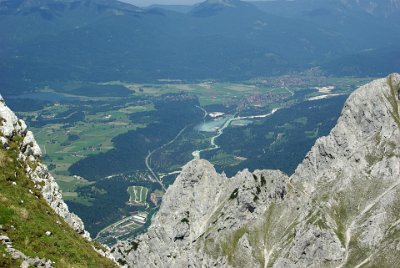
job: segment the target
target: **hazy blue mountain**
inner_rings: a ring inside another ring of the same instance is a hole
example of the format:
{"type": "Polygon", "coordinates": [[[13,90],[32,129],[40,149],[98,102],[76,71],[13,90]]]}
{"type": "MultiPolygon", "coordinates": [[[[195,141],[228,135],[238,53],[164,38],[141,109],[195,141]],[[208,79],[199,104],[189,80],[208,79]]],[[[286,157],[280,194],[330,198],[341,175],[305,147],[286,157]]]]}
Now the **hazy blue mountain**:
{"type": "Polygon", "coordinates": [[[355,52],[347,54],[327,63],[323,64],[323,68],[329,73],[337,75],[367,75],[383,76],[391,72],[400,70],[399,51],[399,41],[396,37],[392,38],[392,34],[398,35],[400,31],[400,0],[394,0],[371,1],[363,0],[345,0],[341,1],[337,0],[324,1],[316,0],[296,0],[294,1],[263,1],[253,2],[254,5],[265,12],[289,18],[295,18],[317,24],[329,31],[336,32],[339,39],[346,40],[355,52]]]}
{"type": "Polygon", "coordinates": [[[339,76],[345,75],[352,74],[360,76],[367,76],[372,73],[379,75],[383,75],[389,73],[393,70],[400,70],[400,46],[393,46],[380,49],[363,51],[359,53],[344,56],[326,64],[322,67],[330,73],[339,76]]]}
{"type": "MultiPolygon", "coordinates": [[[[239,80],[303,70],[314,66],[324,66],[341,58],[368,50],[376,50],[396,46],[400,40],[400,25],[366,12],[361,8],[348,7],[335,1],[302,0],[289,2],[273,2],[256,6],[251,3],[237,0],[210,0],[197,5],[187,14],[159,8],[143,9],[113,0],[4,0],[0,4],[0,35],[2,42],[0,49],[0,85],[4,94],[30,90],[41,84],[46,84],[56,81],[76,80],[103,81],[115,80],[138,81],[155,81],[162,78],[171,78],[189,80],[209,79],[228,80],[239,80]],[[307,2],[313,3],[299,8],[307,2]],[[293,13],[298,9],[301,13],[293,13]]],[[[377,75],[375,71],[366,75],[377,75]]]]}
{"type": "Polygon", "coordinates": [[[193,7],[190,5],[164,5],[156,4],[148,7],[145,9],[161,9],[166,10],[173,11],[181,13],[187,13],[191,11],[193,7]]]}
{"type": "Polygon", "coordinates": [[[267,1],[256,1],[251,2],[257,7],[266,12],[273,12],[276,14],[287,16],[298,16],[302,14],[306,14],[311,11],[331,12],[334,9],[351,9],[365,12],[375,16],[389,18],[387,17],[395,16],[400,10],[400,0],[324,0],[295,0],[289,1],[285,0],[267,1]]]}
{"type": "Polygon", "coordinates": [[[341,1],[344,5],[349,6],[354,8],[360,8],[366,12],[376,16],[388,18],[392,16],[398,16],[400,11],[400,1],[398,0],[343,0],[341,1]]]}
{"type": "Polygon", "coordinates": [[[199,4],[195,5],[191,11],[191,14],[197,16],[209,16],[217,14],[220,12],[228,11],[238,11],[244,13],[257,11],[257,8],[253,5],[249,3],[238,0],[207,0],[199,4]]]}
{"type": "MultiPolygon", "coordinates": [[[[339,38],[350,41],[349,43],[354,49],[381,48],[392,45],[399,40],[388,37],[388,33],[398,33],[400,25],[398,20],[395,24],[392,19],[400,15],[400,8],[392,8],[394,1],[387,0],[379,1],[375,1],[377,7],[373,10],[367,9],[366,1],[344,0],[330,0],[326,1],[316,0],[296,0],[294,1],[267,1],[253,2],[257,7],[265,12],[285,17],[299,19],[309,21],[319,25],[325,29],[339,34],[339,38]],[[391,13],[383,13],[378,10],[391,10],[391,13]]],[[[372,5],[373,1],[368,1],[372,5]]]]}

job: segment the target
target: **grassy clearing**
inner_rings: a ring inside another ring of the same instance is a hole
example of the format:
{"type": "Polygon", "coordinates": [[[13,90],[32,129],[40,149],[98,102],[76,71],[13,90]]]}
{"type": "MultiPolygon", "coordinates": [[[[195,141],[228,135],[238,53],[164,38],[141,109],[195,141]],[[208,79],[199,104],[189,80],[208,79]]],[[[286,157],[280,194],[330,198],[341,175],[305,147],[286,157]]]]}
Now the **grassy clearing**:
{"type": "Polygon", "coordinates": [[[239,241],[245,234],[249,232],[249,230],[244,226],[234,232],[223,242],[221,246],[223,255],[228,257],[228,263],[233,264],[235,258],[235,254],[237,251],[237,246],[239,241]]]}
{"type": "Polygon", "coordinates": [[[89,185],[94,184],[94,182],[90,182],[86,180],[82,179],[78,179],[68,176],[57,176],[57,181],[61,189],[63,189],[63,195],[65,195],[65,193],[75,192],[77,188],[89,185]]]}
{"type": "Polygon", "coordinates": [[[210,160],[214,165],[225,166],[232,166],[236,165],[241,162],[238,158],[236,158],[232,155],[222,151],[221,149],[217,154],[213,155],[211,159],[210,160]]]}
{"type": "Polygon", "coordinates": [[[390,90],[390,95],[386,96],[386,98],[392,107],[392,111],[390,111],[391,114],[398,127],[400,128],[400,118],[399,109],[398,98],[400,89],[400,85],[396,85],[394,84],[392,76],[389,76],[387,80],[390,90]]]}
{"type": "Polygon", "coordinates": [[[129,186],[127,190],[128,194],[129,192],[130,197],[129,201],[132,203],[146,204],[148,192],[148,188],[141,186],[129,186]]]}
{"type": "MultiPolygon", "coordinates": [[[[27,176],[25,172],[24,166],[17,161],[17,153],[14,149],[6,151],[0,147],[0,154],[5,161],[2,161],[2,167],[0,171],[0,224],[4,227],[2,233],[10,237],[13,242],[13,246],[27,255],[33,257],[37,256],[55,261],[54,267],[116,267],[111,261],[102,257],[97,253],[93,249],[94,244],[85,240],[68,226],[47,204],[41,196],[40,192],[34,188],[34,184],[27,176]],[[48,236],[44,234],[49,230],[52,234],[48,236]],[[12,185],[14,181],[16,185],[12,185]]],[[[6,253],[0,260],[0,267],[18,267],[18,263],[11,261],[6,253]]],[[[3,252],[5,248],[1,247],[0,251],[3,252]]]]}

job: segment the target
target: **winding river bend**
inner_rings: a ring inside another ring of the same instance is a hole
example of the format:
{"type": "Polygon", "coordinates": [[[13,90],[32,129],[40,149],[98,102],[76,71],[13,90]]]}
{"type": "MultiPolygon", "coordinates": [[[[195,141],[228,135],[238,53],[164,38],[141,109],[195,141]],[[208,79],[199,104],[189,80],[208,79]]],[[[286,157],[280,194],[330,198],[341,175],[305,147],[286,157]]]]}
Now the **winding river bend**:
{"type": "MultiPolygon", "coordinates": [[[[199,150],[192,152],[194,159],[201,159],[201,153],[207,151],[213,151],[221,147],[216,143],[216,139],[221,136],[226,128],[229,127],[232,122],[240,120],[253,119],[265,118],[270,116],[280,109],[276,108],[269,113],[260,115],[248,116],[234,116],[230,118],[226,119],[222,126],[217,128],[215,135],[211,137],[210,142],[210,146],[207,148],[199,150]]],[[[151,175],[153,181],[158,182],[165,191],[166,189],[164,183],[163,185],[162,177],[159,177],[154,171],[151,166],[151,158],[154,153],[175,142],[190,125],[188,125],[179,131],[179,132],[173,139],[152,151],[150,151],[145,159],[145,163],[147,168],[151,175]]],[[[196,106],[204,112],[203,121],[208,114],[204,107],[196,106]]],[[[181,171],[175,171],[169,174],[179,174],[181,171]]]]}
{"type": "Polygon", "coordinates": [[[231,118],[228,118],[222,126],[217,129],[216,135],[212,136],[210,140],[210,147],[203,149],[194,151],[192,154],[195,160],[196,159],[200,159],[201,157],[201,153],[207,151],[211,151],[220,148],[220,146],[216,143],[216,139],[221,136],[226,128],[234,121],[249,119],[252,119],[265,118],[270,116],[280,109],[276,108],[271,111],[271,112],[267,114],[250,116],[246,116],[240,117],[242,116],[235,116],[231,118]]]}

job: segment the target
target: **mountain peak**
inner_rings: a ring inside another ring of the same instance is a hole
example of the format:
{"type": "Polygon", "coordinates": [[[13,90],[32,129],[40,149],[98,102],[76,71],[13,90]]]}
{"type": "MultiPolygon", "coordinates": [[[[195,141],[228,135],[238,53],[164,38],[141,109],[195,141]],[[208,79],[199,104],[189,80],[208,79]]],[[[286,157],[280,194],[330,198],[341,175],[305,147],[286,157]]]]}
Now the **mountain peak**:
{"type": "Polygon", "coordinates": [[[222,266],[227,267],[359,267],[367,263],[371,266],[389,267],[400,261],[398,252],[400,241],[400,223],[398,219],[398,209],[400,205],[400,104],[400,74],[393,74],[386,78],[376,80],[356,90],[347,100],[337,124],[328,136],[319,138],[291,178],[279,171],[270,170],[242,171],[230,179],[219,173],[205,160],[194,160],[185,166],[173,185],[167,190],[160,208],[147,232],[133,241],[120,243],[113,250],[116,258],[132,268],[136,264],[175,267],[197,266],[206,267],[222,266]]]}

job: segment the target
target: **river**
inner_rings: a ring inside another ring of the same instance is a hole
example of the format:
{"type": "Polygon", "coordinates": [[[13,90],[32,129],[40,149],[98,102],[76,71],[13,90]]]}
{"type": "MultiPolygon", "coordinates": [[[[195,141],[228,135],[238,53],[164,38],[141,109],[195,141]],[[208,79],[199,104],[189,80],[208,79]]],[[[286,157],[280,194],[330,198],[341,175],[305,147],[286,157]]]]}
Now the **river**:
{"type": "Polygon", "coordinates": [[[234,121],[249,119],[254,119],[265,118],[270,116],[280,109],[279,108],[275,108],[269,113],[260,115],[248,116],[235,116],[227,119],[223,125],[216,130],[216,135],[212,136],[210,140],[210,147],[204,149],[198,150],[192,152],[194,159],[199,159],[201,158],[201,154],[202,152],[214,150],[220,148],[220,146],[216,143],[216,139],[221,136],[226,128],[234,121]]]}

